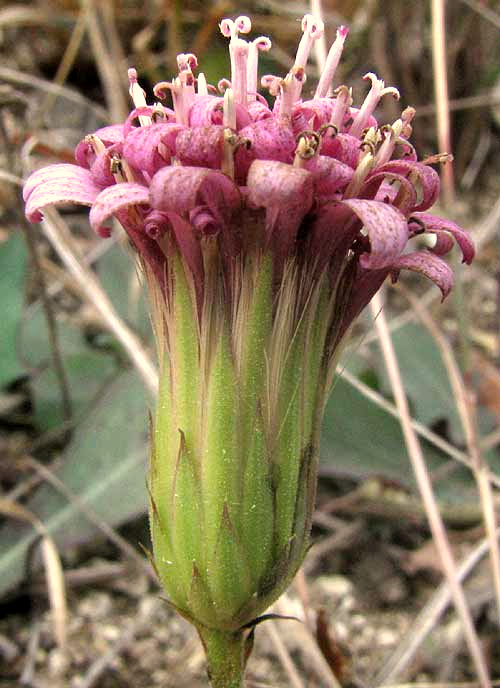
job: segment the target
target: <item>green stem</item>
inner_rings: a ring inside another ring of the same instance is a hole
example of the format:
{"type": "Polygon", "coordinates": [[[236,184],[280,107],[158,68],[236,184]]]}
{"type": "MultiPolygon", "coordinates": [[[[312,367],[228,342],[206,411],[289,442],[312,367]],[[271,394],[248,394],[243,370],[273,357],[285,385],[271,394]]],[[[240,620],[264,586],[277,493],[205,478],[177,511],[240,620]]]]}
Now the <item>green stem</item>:
{"type": "Polygon", "coordinates": [[[245,635],[241,632],[220,631],[198,625],[197,629],[203,643],[207,659],[207,671],[212,688],[243,688],[243,678],[246,660],[245,635]]]}

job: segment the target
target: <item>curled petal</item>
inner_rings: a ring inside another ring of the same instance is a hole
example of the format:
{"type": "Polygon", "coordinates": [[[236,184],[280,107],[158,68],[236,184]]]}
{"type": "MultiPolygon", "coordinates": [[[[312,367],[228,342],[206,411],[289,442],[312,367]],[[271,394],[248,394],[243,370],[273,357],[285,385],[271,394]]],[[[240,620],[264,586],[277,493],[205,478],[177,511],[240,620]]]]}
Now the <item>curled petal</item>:
{"type": "Polygon", "coordinates": [[[399,210],[385,203],[373,200],[353,199],[348,199],[341,202],[351,209],[364,225],[370,244],[370,253],[363,253],[360,257],[360,264],[364,269],[377,270],[392,266],[404,250],[408,239],[408,227],[406,219],[399,210]]]}
{"type": "Polygon", "coordinates": [[[327,197],[331,197],[336,193],[345,188],[351,180],[354,173],[353,169],[349,166],[333,158],[323,155],[319,155],[306,162],[305,169],[309,170],[313,176],[316,194],[321,198],[327,197]]]}
{"type": "Polygon", "coordinates": [[[102,188],[115,184],[115,178],[111,171],[112,157],[115,152],[119,157],[121,144],[114,144],[97,155],[90,166],[91,175],[96,185],[102,188]],[[115,150],[116,146],[119,149],[115,150]]]}
{"type": "Polygon", "coordinates": [[[184,130],[177,138],[176,146],[178,159],[182,164],[190,166],[203,167],[214,169],[220,169],[222,163],[224,152],[224,127],[220,125],[208,125],[206,126],[193,126],[184,130]]]}
{"type": "Polygon", "coordinates": [[[379,172],[390,172],[402,175],[408,178],[415,186],[420,198],[413,211],[423,211],[431,207],[436,201],[438,197],[440,188],[440,183],[439,176],[435,170],[429,166],[422,163],[409,160],[393,160],[381,166],[376,170],[379,172]]]}
{"type": "Polygon", "coordinates": [[[357,167],[360,155],[359,140],[347,134],[339,134],[332,136],[327,130],[324,135],[322,141],[321,150],[321,154],[337,159],[355,169],[357,167]]]}
{"type": "Polygon", "coordinates": [[[127,182],[123,182],[107,188],[102,191],[97,197],[91,209],[89,217],[91,225],[96,233],[106,238],[110,233],[109,228],[104,225],[113,216],[118,215],[128,211],[132,207],[136,205],[149,205],[149,195],[147,187],[141,185],[137,183],[127,182]]]}
{"type": "Polygon", "coordinates": [[[453,287],[453,273],[451,269],[445,261],[434,253],[426,250],[422,250],[405,255],[400,257],[392,267],[391,272],[393,281],[396,281],[401,269],[406,269],[417,272],[432,280],[441,291],[443,301],[453,287]]]}
{"type": "Polygon", "coordinates": [[[409,214],[415,206],[417,201],[417,196],[416,191],[412,183],[404,176],[393,173],[378,172],[377,169],[374,174],[370,175],[362,185],[359,195],[363,198],[371,198],[389,203],[398,208],[405,216],[409,214]]]}
{"type": "MultiPolygon", "coordinates": [[[[310,128],[316,130],[323,125],[329,122],[333,111],[334,101],[330,98],[317,98],[310,100],[296,103],[292,109],[292,120],[301,121],[300,115],[304,117],[308,123],[310,128]]],[[[294,133],[298,134],[301,132],[294,129],[294,133]]]]}
{"type": "Polygon", "coordinates": [[[445,255],[451,251],[455,243],[451,235],[445,232],[440,232],[430,236],[435,236],[435,243],[431,246],[430,250],[435,254],[441,256],[445,255]]]}
{"type": "MultiPolygon", "coordinates": [[[[415,212],[412,217],[418,220],[418,222],[424,224],[428,232],[432,232],[436,234],[438,243],[433,252],[440,252],[439,247],[444,248],[445,244],[442,241],[443,234],[452,236],[460,247],[463,257],[463,262],[470,264],[474,258],[475,252],[474,244],[469,234],[452,221],[432,215],[427,213],[415,212]]],[[[443,253],[448,252],[443,250],[443,253]]],[[[450,250],[451,246],[447,249],[450,250]]]]}
{"type": "Polygon", "coordinates": [[[171,157],[175,151],[175,140],[180,131],[184,128],[181,124],[160,123],[141,127],[130,130],[123,145],[123,156],[132,167],[141,172],[145,172],[151,177],[162,167],[170,163],[171,157]]]}
{"type": "Polygon", "coordinates": [[[144,232],[151,238],[157,240],[161,238],[171,227],[167,214],[156,210],[151,210],[144,218],[144,232]]]}
{"type": "Polygon", "coordinates": [[[304,217],[311,207],[313,202],[313,178],[311,173],[304,169],[296,168],[281,162],[257,160],[252,163],[249,171],[247,183],[248,191],[248,201],[256,207],[264,207],[266,211],[266,229],[267,241],[271,243],[279,259],[285,258],[295,242],[297,231],[304,217]]]}
{"type": "MultiPolygon", "coordinates": [[[[121,143],[124,139],[123,128],[123,124],[117,124],[104,127],[94,132],[93,136],[97,137],[104,145],[107,148],[115,144],[121,143]]],[[[77,146],[75,150],[75,158],[79,165],[83,167],[89,168],[95,158],[95,153],[89,141],[88,137],[85,137],[77,146]]]]}
{"type": "Polygon", "coordinates": [[[183,216],[198,206],[206,206],[221,226],[227,224],[235,210],[239,208],[241,204],[240,192],[234,183],[223,173],[205,168],[176,166],[163,168],[153,177],[150,188],[151,203],[154,208],[167,212],[172,212],[179,216],[183,216]]]}
{"type": "MultiPolygon", "coordinates": [[[[157,122],[158,124],[171,123],[175,122],[175,115],[174,111],[159,104],[151,106],[143,106],[133,109],[129,114],[123,126],[123,138],[125,139],[133,129],[138,127],[133,123],[140,120],[141,117],[151,118],[155,116],[163,115],[163,122],[157,122]]],[[[147,126],[151,126],[149,123],[147,126]]]]}
{"type": "Polygon", "coordinates": [[[101,189],[94,181],[90,172],[84,168],[71,164],[56,164],[37,170],[30,175],[23,188],[23,198],[26,204],[25,213],[28,220],[32,222],[40,222],[42,218],[40,211],[45,206],[60,204],[79,204],[91,206],[101,189]]]}
{"type": "Polygon", "coordinates": [[[248,141],[248,147],[238,149],[235,156],[235,166],[237,177],[242,180],[246,175],[253,160],[272,160],[287,163],[292,163],[296,146],[295,137],[291,127],[275,118],[271,117],[250,124],[239,131],[239,135],[248,141]]]}
{"type": "Polygon", "coordinates": [[[200,234],[208,236],[217,234],[219,229],[216,221],[208,207],[204,206],[200,206],[190,211],[189,216],[189,220],[194,229],[198,231],[200,234]]]}

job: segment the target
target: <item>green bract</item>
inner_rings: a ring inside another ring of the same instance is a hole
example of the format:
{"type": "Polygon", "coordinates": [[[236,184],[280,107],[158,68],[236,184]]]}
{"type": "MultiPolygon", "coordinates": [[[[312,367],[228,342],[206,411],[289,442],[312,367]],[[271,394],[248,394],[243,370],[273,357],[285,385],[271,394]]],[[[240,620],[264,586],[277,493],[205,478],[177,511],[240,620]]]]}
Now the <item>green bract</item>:
{"type": "Polygon", "coordinates": [[[149,486],[151,499],[151,528],[156,568],[173,604],[195,624],[220,630],[237,631],[253,622],[285,589],[301,564],[307,549],[315,490],[318,438],[327,372],[323,364],[330,288],[322,278],[307,296],[300,287],[300,273],[292,261],[285,266],[279,290],[274,285],[272,256],[257,253],[240,261],[233,285],[239,294],[231,310],[223,301],[222,281],[215,282],[200,316],[194,285],[180,255],[176,254],[166,301],[156,311],[161,363],[161,384],[155,423],[149,486]]]}

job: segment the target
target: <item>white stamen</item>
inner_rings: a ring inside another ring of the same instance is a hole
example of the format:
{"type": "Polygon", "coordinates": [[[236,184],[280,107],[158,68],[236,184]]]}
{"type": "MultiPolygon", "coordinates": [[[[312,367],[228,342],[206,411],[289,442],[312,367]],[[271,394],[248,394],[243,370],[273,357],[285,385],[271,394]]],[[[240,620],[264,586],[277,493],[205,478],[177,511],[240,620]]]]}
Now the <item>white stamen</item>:
{"type": "Polygon", "coordinates": [[[349,32],[348,28],[344,26],[340,26],[337,30],[336,39],[332,45],[328,54],[317,88],[314,98],[319,98],[327,96],[331,96],[331,84],[342,54],[344,43],[349,32]]]}
{"type": "Polygon", "coordinates": [[[197,92],[199,96],[204,96],[208,95],[208,91],[206,78],[203,72],[198,73],[197,86],[197,92]]]}
{"type": "Polygon", "coordinates": [[[337,94],[335,99],[330,121],[331,124],[336,127],[337,131],[341,131],[345,115],[352,102],[352,90],[346,86],[342,86],[337,89],[337,94]]]}
{"type": "Polygon", "coordinates": [[[302,25],[303,35],[299,44],[294,65],[281,84],[281,92],[279,113],[282,118],[289,118],[294,104],[300,99],[302,88],[306,80],[305,69],[313,42],[322,36],[324,29],[323,21],[309,14],[303,16],[302,25]]]}
{"type": "Polygon", "coordinates": [[[249,101],[255,101],[257,94],[258,68],[258,55],[259,51],[268,51],[272,46],[270,39],[264,36],[262,36],[257,38],[249,44],[249,49],[247,65],[247,97],[249,101]]]}
{"type": "Polygon", "coordinates": [[[247,66],[249,47],[249,43],[238,37],[238,33],[248,33],[251,29],[251,22],[249,18],[245,16],[240,16],[234,21],[229,19],[225,19],[221,22],[220,27],[221,33],[226,37],[230,37],[229,49],[231,65],[231,80],[235,101],[246,107],[247,103],[247,66]]]}
{"type": "Polygon", "coordinates": [[[236,128],[236,113],[234,93],[232,89],[228,88],[224,93],[223,114],[223,126],[230,129],[235,130],[236,128]]]}
{"type": "MultiPolygon", "coordinates": [[[[135,68],[128,68],[129,89],[129,93],[136,108],[147,107],[147,102],[145,96],[145,92],[139,84],[137,77],[137,72],[135,68]]],[[[147,126],[151,124],[151,117],[142,114],[139,118],[139,122],[141,126],[147,126]]]]}
{"type": "Polygon", "coordinates": [[[374,166],[374,156],[370,151],[366,151],[359,161],[353,176],[343,195],[343,199],[352,198],[357,196],[365,179],[374,166]]]}
{"type": "Polygon", "coordinates": [[[349,132],[351,135],[359,137],[366,126],[369,118],[372,114],[377,106],[381,98],[385,95],[390,94],[399,100],[400,95],[398,90],[393,87],[385,87],[385,82],[372,73],[367,73],[363,78],[371,81],[371,88],[354,120],[349,132]]]}

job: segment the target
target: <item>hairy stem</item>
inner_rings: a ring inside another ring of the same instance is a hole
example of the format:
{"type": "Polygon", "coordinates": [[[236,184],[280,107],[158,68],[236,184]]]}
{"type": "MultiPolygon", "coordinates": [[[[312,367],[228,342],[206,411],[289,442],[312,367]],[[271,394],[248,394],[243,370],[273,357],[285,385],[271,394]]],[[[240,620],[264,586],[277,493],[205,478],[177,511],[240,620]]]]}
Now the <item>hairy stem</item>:
{"type": "Polygon", "coordinates": [[[220,631],[200,626],[197,629],[203,643],[207,659],[207,671],[212,688],[243,688],[243,678],[247,656],[245,639],[245,635],[241,632],[220,631]]]}

